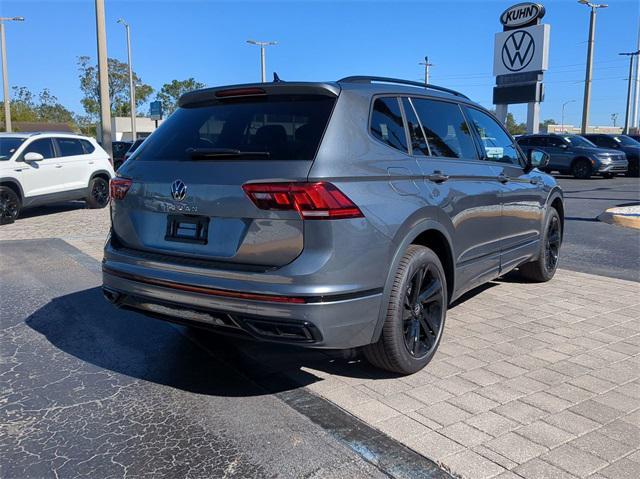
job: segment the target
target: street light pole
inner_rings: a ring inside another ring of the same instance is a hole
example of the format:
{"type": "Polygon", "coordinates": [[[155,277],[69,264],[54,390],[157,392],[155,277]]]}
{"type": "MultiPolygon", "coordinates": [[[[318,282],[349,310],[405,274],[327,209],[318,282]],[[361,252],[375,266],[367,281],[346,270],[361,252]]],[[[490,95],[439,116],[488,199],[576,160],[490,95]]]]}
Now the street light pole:
{"type": "Polygon", "coordinates": [[[263,41],[247,40],[247,43],[258,46],[260,47],[261,57],[261,80],[264,84],[266,81],[266,67],[265,50],[267,46],[277,45],[277,41],[263,41]]]}
{"type": "Polygon", "coordinates": [[[4,21],[24,21],[24,17],[0,17],[0,33],[1,49],[2,65],[3,87],[3,98],[5,118],[5,132],[12,132],[10,106],[10,100],[8,76],[7,65],[6,40],[4,26],[4,21]]]}
{"type": "Polygon", "coordinates": [[[430,77],[429,72],[431,66],[435,66],[433,64],[429,63],[428,56],[425,56],[424,61],[419,63],[420,65],[424,65],[425,69],[425,73],[424,80],[425,85],[429,84],[430,77]]]}
{"type": "Polygon", "coordinates": [[[104,0],[95,0],[97,44],[98,68],[99,91],[100,95],[99,101],[100,105],[101,133],[101,146],[108,154],[111,159],[113,157],[112,150],[111,120],[110,101],[108,75],[107,46],[106,42],[105,13],[104,0]]]}
{"type": "Polygon", "coordinates": [[[564,132],[564,125],[565,109],[566,105],[570,103],[575,102],[575,100],[571,100],[564,102],[562,106],[561,123],[561,133],[564,132]]]}
{"type": "Polygon", "coordinates": [[[128,71],[129,75],[130,110],[131,122],[132,139],[134,142],[137,138],[136,127],[136,109],[135,88],[133,74],[131,55],[130,26],[124,19],[121,18],[116,21],[125,27],[127,40],[128,71]]]}
{"type": "Polygon", "coordinates": [[[631,93],[632,89],[634,57],[640,56],[640,49],[639,51],[624,53],[619,53],[619,55],[625,56],[629,56],[629,72],[627,94],[627,99],[625,115],[625,121],[623,130],[623,134],[628,134],[630,126],[631,118],[631,93]]]}
{"type": "Polygon", "coordinates": [[[591,8],[588,45],[584,95],[583,109],[581,129],[582,134],[586,133],[588,123],[590,103],[592,73],[593,53],[595,32],[596,12],[597,8],[605,8],[609,6],[605,4],[597,4],[591,3],[587,0],[579,0],[579,3],[583,4],[591,8]]]}

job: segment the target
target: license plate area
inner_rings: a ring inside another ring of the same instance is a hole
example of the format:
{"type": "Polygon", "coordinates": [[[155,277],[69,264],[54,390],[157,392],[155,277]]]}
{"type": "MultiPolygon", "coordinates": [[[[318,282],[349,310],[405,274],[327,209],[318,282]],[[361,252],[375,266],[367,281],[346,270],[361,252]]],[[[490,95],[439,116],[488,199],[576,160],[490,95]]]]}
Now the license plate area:
{"type": "Polygon", "coordinates": [[[180,215],[171,214],[167,216],[167,226],[165,238],[166,241],[182,242],[189,243],[206,245],[208,240],[208,231],[210,218],[202,216],[180,215]]]}

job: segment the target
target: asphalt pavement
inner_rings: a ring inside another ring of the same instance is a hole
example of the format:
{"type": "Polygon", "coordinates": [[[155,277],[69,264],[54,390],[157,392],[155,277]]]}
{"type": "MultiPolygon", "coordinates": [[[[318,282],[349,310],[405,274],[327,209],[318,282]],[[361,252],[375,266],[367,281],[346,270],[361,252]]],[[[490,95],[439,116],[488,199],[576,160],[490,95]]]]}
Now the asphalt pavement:
{"type": "Polygon", "coordinates": [[[0,478],[82,477],[223,477],[342,478],[365,477],[449,477],[430,461],[381,434],[335,406],[274,375],[260,376],[261,367],[248,369],[253,379],[238,369],[239,362],[226,341],[214,336],[192,335],[188,329],[116,309],[101,297],[100,263],[59,239],[3,241],[0,268],[2,295],[0,314],[3,333],[0,340],[2,391],[0,406],[0,478]]]}
{"type": "Polygon", "coordinates": [[[640,281],[640,230],[610,224],[599,221],[597,217],[607,209],[613,207],[640,203],[640,182],[639,178],[619,177],[611,179],[596,177],[586,180],[579,180],[568,177],[559,177],[558,180],[565,193],[565,232],[564,241],[561,251],[560,268],[630,280],[640,281]]]}

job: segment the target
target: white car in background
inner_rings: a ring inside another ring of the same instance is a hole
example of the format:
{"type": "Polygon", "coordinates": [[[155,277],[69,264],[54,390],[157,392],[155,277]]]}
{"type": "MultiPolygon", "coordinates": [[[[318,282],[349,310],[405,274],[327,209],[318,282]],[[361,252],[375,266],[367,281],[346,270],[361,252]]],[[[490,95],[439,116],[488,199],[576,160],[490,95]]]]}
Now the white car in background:
{"type": "Polygon", "coordinates": [[[93,138],[73,134],[49,132],[31,132],[27,133],[0,133],[0,224],[10,223],[17,219],[22,209],[34,206],[69,200],[85,200],[88,208],[103,208],[109,203],[109,181],[115,174],[109,156],[93,138]]]}

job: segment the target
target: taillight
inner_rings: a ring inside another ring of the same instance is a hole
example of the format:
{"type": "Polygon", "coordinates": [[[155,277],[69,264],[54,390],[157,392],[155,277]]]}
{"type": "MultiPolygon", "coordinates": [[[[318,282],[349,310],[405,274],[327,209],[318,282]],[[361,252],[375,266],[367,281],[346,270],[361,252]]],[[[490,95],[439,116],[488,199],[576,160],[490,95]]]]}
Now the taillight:
{"type": "Polygon", "coordinates": [[[325,182],[316,182],[314,183],[251,183],[243,185],[244,191],[258,208],[266,210],[296,210],[302,218],[310,220],[355,218],[364,216],[358,207],[343,193],[333,184],[325,182]]]}
{"type": "Polygon", "coordinates": [[[123,200],[132,184],[132,179],[117,177],[110,180],[110,195],[113,200],[123,200]]]}

